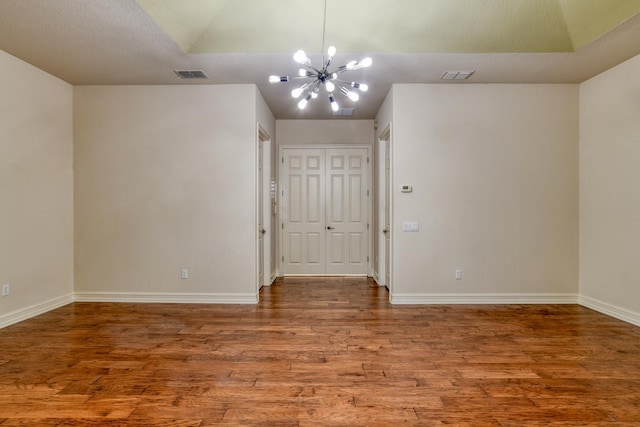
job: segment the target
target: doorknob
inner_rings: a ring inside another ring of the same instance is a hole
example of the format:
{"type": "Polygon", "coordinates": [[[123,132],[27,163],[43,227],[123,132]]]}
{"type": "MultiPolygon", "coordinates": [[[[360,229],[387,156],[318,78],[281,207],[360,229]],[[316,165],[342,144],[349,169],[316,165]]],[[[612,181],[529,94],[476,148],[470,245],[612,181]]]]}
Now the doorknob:
{"type": "Polygon", "coordinates": [[[384,229],[381,231],[385,234],[387,234],[389,230],[385,228],[386,229],[384,229]]]}
{"type": "Polygon", "coordinates": [[[264,234],[262,235],[266,234],[266,230],[264,229],[263,229],[261,230],[261,234],[264,234]]]}
{"type": "Polygon", "coordinates": [[[326,229],[328,230],[332,230],[335,228],[331,226],[327,226],[326,229]]]}

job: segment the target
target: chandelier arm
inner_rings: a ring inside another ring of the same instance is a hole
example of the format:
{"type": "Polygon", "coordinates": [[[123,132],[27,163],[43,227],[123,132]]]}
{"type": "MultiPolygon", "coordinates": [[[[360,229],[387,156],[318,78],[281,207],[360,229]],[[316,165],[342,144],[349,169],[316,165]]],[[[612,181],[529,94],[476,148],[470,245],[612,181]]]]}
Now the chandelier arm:
{"type": "Polygon", "coordinates": [[[322,74],[322,71],[317,69],[310,63],[305,63],[304,65],[308,68],[312,70],[318,74],[322,74]]]}
{"type": "Polygon", "coordinates": [[[331,63],[332,59],[333,58],[328,58],[324,66],[324,69],[327,70],[328,70],[329,67],[331,63]]]}
{"type": "Polygon", "coordinates": [[[350,71],[352,70],[345,67],[347,66],[344,66],[340,67],[335,71],[331,74],[341,74],[348,71],[350,71]],[[344,67],[346,68],[343,68],[344,67]]]}
{"type": "Polygon", "coordinates": [[[351,86],[351,82],[342,80],[340,79],[332,79],[332,81],[341,83],[351,86]]]}

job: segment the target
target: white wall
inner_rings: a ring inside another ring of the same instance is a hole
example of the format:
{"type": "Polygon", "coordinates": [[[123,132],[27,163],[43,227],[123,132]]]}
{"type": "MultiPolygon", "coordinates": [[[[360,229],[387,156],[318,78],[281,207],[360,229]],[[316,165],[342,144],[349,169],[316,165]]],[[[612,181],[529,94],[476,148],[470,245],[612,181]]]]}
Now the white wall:
{"type": "Polygon", "coordinates": [[[302,145],[349,144],[372,145],[374,140],[374,120],[276,120],[276,132],[279,146],[288,145],[302,145]]]}
{"type": "Polygon", "coordinates": [[[394,181],[393,302],[477,302],[488,296],[491,301],[516,302],[576,302],[578,288],[578,85],[509,85],[438,84],[434,85],[393,85],[393,169],[394,181]],[[403,221],[419,221],[420,231],[416,233],[401,232],[403,221]],[[403,184],[413,185],[413,193],[401,194],[398,187],[403,184]],[[455,269],[463,269],[463,280],[454,280],[455,269]]]}
{"type": "MultiPolygon", "coordinates": [[[[256,302],[256,167],[257,103],[259,98],[253,85],[195,86],[126,86],[76,87],[74,91],[75,231],[76,292],[79,300],[139,300],[214,302],[256,302]],[[189,280],[180,280],[179,269],[189,269],[189,280]]],[[[269,129],[274,127],[265,116],[263,111],[260,118],[269,129]]]]}
{"type": "Polygon", "coordinates": [[[72,86],[0,50],[0,176],[0,285],[10,284],[10,295],[0,298],[0,327],[13,323],[70,302],[73,297],[73,235],[72,86]]]}
{"type": "Polygon", "coordinates": [[[640,57],[639,55],[581,84],[580,91],[580,284],[581,303],[636,324],[640,326],[640,272],[638,265],[640,257],[640,57]]]}

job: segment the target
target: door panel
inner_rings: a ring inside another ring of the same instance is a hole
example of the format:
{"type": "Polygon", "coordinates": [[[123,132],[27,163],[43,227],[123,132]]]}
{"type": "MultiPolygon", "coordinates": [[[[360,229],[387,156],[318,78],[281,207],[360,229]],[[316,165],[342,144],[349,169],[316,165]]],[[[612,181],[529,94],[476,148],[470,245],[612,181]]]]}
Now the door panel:
{"type": "Polygon", "coordinates": [[[330,255],[326,268],[326,274],[367,274],[367,214],[367,150],[360,148],[348,149],[327,149],[327,158],[329,158],[327,174],[331,184],[329,198],[331,204],[327,227],[332,227],[327,244],[327,250],[330,255]]]}
{"type": "Polygon", "coordinates": [[[324,150],[313,149],[308,150],[284,150],[283,171],[284,175],[283,198],[283,274],[324,274],[325,220],[325,209],[324,150]]]}

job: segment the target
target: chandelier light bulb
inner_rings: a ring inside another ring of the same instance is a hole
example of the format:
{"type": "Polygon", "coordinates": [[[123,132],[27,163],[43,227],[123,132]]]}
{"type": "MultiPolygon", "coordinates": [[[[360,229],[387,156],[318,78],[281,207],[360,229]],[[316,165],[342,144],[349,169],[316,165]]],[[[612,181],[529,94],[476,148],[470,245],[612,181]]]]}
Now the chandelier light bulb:
{"type": "Polygon", "coordinates": [[[366,57],[368,58],[364,58],[361,62],[360,60],[359,66],[364,68],[369,67],[372,65],[372,60],[370,57],[366,57]]]}
{"type": "Polygon", "coordinates": [[[350,91],[347,89],[343,87],[340,87],[340,91],[351,100],[356,103],[359,99],[359,95],[357,93],[350,91]]]}
{"type": "Polygon", "coordinates": [[[308,73],[307,75],[307,70],[306,70],[302,68],[298,70],[298,75],[301,77],[307,77],[308,73]]]}
{"type": "Polygon", "coordinates": [[[269,82],[272,83],[288,82],[289,81],[289,77],[287,76],[282,76],[272,75],[270,76],[269,77],[269,82]]]}
{"type": "Polygon", "coordinates": [[[361,91],[361,92],[365,92],[368,91],[368,85],[363,83],[352,82],[351,85],[352,87],[361,91]]]}
{"type": "Polygon", "coordinates": [[[332,110],[332,111],[336,112],[339,110],[339,106],[334,97],[331,93],[329,96],[330,105],[332,110]]]}
{"type": "Polygon", "coordinates": [[[336,54],[336,50],[335,46],[330,46],[328,49],[328,58],[331,59],[336,54]]]}
{"type": "Polygon", "coordinates": [[[303,50],[299,50],[294,53],[293,57],[294,61],[295,61],[300,64],[305,64],[310,61],[303,50]]]}
{"type": "Polygon", "coordinates": [[[310,93],[298,103],[298,108],[301,110],[303,110],[306,106],[308,102],[311,98],[311,93],[310,93]]]}
{"type": "Polygon", "coordinates": [[[294,98],[299,98],[303,92],[305,90],[301,87],[298,88],[294,89],[293,89],[291,93],[291,96],[294,98]]]}
{"type": "Polygon", "coordinates": [[[335,85],[330,81],[325,81],[325,86],[327,91],[329,92],[333,92],[335,89],[335,85]]]}
{"type": "Polygon", "coordinates": [[[354,60],[346,64],[346,66],[345,66],[347,70],[351,70],[355,68],[357,64],[357,61],[354,60]]]}

